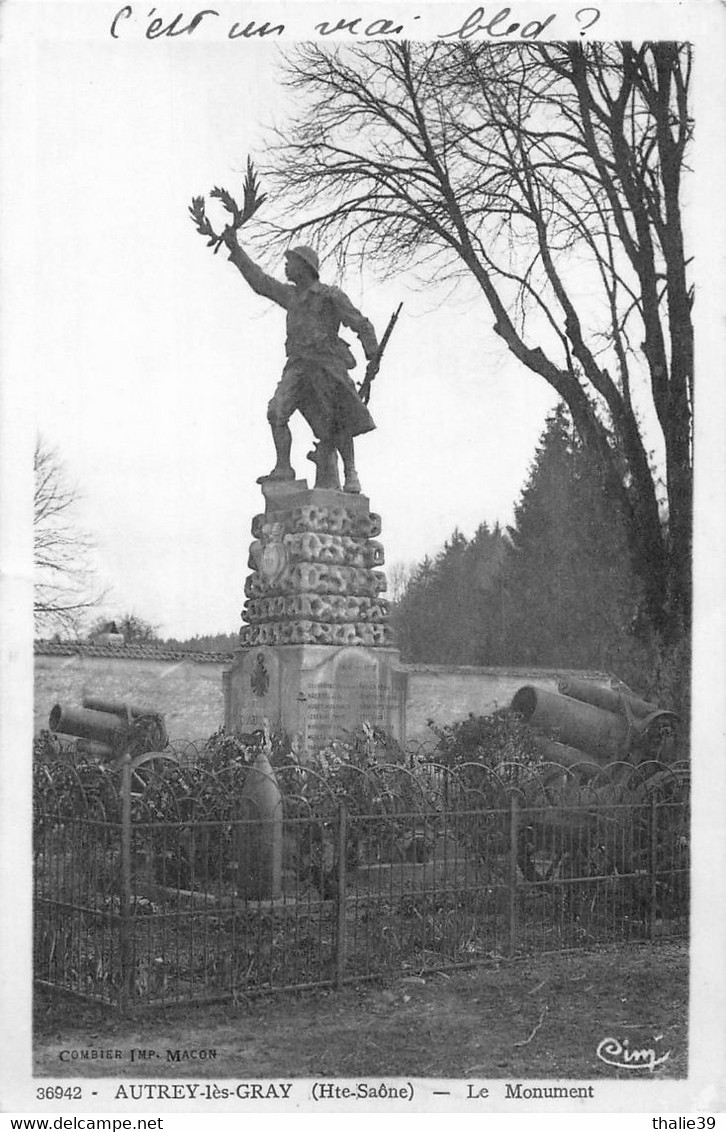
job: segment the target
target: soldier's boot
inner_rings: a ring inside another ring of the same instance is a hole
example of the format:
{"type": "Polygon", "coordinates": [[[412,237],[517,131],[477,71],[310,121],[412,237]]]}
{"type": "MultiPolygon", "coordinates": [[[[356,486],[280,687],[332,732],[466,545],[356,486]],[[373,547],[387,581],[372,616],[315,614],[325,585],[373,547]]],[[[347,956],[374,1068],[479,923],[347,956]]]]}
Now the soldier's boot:
{"type": "Polygon", "coordinates": [[[260,477],[275,480],[295,480],[295,474],[290,461],[292,437],[289,427],[285,425],[277,425],[271,424],[271,429],[276,452],[276,464],[267,477],[260,477]]]}
{"type": "Polygon", "coordinates": [[[354,443],[352,437],[338,437],[336,443],[343,462],[344,476],[343,492],[355,494],[361,493],[361,484],[355,467],[354,452],[354,443]]]}
{"type": "Polygon", "coordinates": [[[315,443],[313,449],[308,454],[307,458],[316,465],[316,471],[315,488],[340,489],[340,483],[336,450],[332,442],[320,440],[315,443]]]}

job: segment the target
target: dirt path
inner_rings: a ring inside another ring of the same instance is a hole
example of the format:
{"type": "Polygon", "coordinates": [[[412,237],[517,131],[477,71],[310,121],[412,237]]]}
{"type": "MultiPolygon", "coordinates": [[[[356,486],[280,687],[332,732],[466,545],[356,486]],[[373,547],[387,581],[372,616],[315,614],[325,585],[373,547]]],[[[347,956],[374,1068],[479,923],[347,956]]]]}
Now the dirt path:
{"type": "Polygon", "coordinates": [[[653,1071],[662,1077],[684,1077],[687,1072],[687,950],[685,945],[664,944],[519,960],[446,975],[410,976],[382,985],[363,984],[340,991],[323,991],[256,998],[233,1007],[179,1010],[120,1020],[37,997],[35,1072],[40,1075],[181,1078],[360,1077],[380,1076],[457,1078],[540,1077],[633,1077],[633,1072],[609,1066],[596,1056],[596,1047],[606,1036],[628,1041],[630,1049],[653,1048],[670,1056],[653,1071]],[[94,1048],[120,1051],[114,1061],[71,1059],[71,1052],[94,1048]],[[184,1051],[216,1051],[215,1057],[184,1059],[184,1051]],[[142,1062],[130,1055],[135,1049],[153,1050],[156,1056],[142,1062]]]}

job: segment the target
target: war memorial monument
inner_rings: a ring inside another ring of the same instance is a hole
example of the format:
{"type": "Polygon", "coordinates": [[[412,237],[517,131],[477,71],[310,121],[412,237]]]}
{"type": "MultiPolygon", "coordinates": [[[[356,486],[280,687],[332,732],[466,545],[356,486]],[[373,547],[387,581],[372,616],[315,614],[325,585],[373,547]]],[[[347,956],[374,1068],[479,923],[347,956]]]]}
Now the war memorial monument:
{"type": "Polygon", "coordinates": [[[250,288],[287,311],[286,364],[267,411],[276,457],[272,471],[259,477],[265,510],[253,518],[240,645],[232,668],[225,673],[225,727],[228,732],[249,732],[267,725],[297,741],[302,751],[315,751],[365,721],[401,739],[403,730],[405,676],[389,625],[380,519],[362,491],[355,463],[354,438],[376,428],[366,403],[397,313],[379,343],[373,326],[339,288],[321,282],[317,252],[302,244],[285,252],[285,283],[269,275],[242,249],[236,233],[262,202],[254,172],[249,163],[242,210],[222,188],[213,190],[233,219],[219,236],[206,218],[203,198],[195,198],[190,211],[199,231],[217,251],[222,245],[250,288]],[[314,468],[313,487],[292,468],[290,419],[297,411],[308,423],[316,440],[308,457],[314,468]],[[349,372],[357,363],[349,346],[338,334],[342,325],[356,334],[368,363],[364,380],[357,388],[349,372]]]}

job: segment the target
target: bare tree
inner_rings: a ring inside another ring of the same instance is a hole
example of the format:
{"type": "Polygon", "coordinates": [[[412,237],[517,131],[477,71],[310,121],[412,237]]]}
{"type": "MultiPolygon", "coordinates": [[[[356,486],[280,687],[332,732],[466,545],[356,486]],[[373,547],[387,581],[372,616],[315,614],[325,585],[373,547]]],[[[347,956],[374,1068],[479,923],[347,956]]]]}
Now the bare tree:
{"type": "Polygon", "coordinates": [[[399,602],[404,594],[413,574],[413,568],[410,564],[400,561],[396,561],[386,571],[388,586],[388,596],[390,601],[395,604],[399,602]]]}
{"type": "Polygon", "coordinates": [[[519,361],[548,382],[568,406],[588,453],[602,467],[613,502],[626,516],[634,565],[643,583],[647,617],[656,630],[675,630],[689,619],[691,581],[693,333],[681,210],[681,184],[691,130],[688,106],[690,47],[671,43],[457,45],[389,42],[350,48],[305,45],[288,54],[284,77],[304,108],[281,133],[267,176],[283,191],[286,233],[326,241],[341,261],[359,257],[391,269],[414,266],[431,280],[466,276],[475,280],[494,318],[493,329],[519,361]]]}
{"type": "Polygon", "coordinates": [[[48,447],[39,439],[36,443],[34,458],[34,565],[35,569],[34,610],[36,632],[77,632],[83,616],[98,604],[102,595],[92,593],[91,564],[92,543],[76,524],[73,513],[78,497],[73,487],[69,485],[62,462],[56,450],[48,447]]]}
{"type": "Polygon", "coordinates": [[[88,637],[91,638],[99,634],[111,631],[122,635],[126,643],[152,643],[161,641],[158,632],[159,626],[151,623],[134,613],[128,611],[111,619],[105,616],[98,618],[91,626],[88,632],[88,637]]]}

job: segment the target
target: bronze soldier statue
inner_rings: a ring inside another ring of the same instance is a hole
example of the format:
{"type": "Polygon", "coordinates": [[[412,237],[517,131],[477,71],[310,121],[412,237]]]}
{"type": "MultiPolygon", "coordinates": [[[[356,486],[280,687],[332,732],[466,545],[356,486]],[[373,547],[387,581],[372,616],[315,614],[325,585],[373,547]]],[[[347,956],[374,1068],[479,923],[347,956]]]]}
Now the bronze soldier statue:
{"type": "Polygon", "coordinates": [[[286,252],[285,274],[289,282],[283,283],[266,274],[239,245],[235,229],[229,226],[221,237],[229,250],[229,258],[255,292],[275,302],[287,311],[286,365],[267,411],[276,450],[276,465],[266,479],[292,480],[296,477],[290,461],[291,434],[288,422],[295,411],[299,410],[310,426],[318,442],[310,456],[317,468],[315,487],[340,488],[336,452],[341,455],[344,472],[344,491],[357,494],[361,489],[355,465],[354,437],[374,429],[375,424],[348,371],[357,363],[348,345],[337,333],[342,323],[358,336],[367,360],[372,362],[378,354],[378,342],[372,325],[340,289],[320,282],[318,256],[310,246],[296,246],[286,252]]]}

